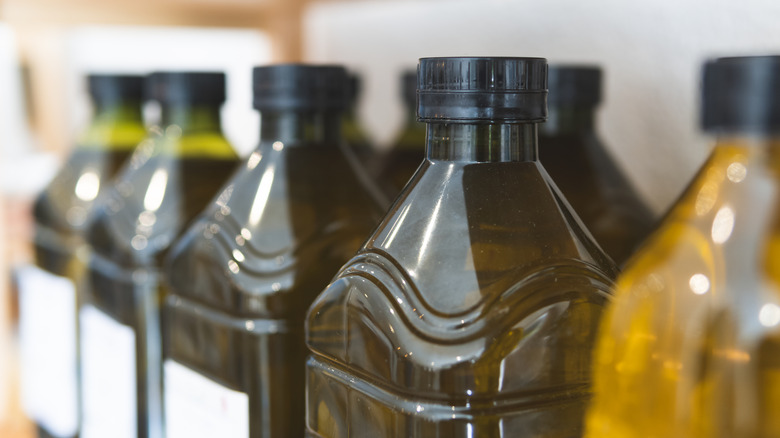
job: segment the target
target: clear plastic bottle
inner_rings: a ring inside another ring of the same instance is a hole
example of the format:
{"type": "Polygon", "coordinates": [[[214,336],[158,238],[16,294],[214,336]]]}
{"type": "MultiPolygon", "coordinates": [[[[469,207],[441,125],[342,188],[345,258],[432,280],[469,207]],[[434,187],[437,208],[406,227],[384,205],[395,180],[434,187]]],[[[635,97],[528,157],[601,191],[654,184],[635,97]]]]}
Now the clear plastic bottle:
{"type": "Polygon", "coordinates": [[[225,97],[225,76],[221,73],[166,72],[152,74],[149,81],[151,98],[159,102],[161,107],[161,125],[153,127],[119,174],[88,232],[88,240],[93,249],[87,282],[80,297],[79,313],[82,380],[82,438],[158,438],[162,433],[160,302],[163,298],[160,289],[160,273],[161,261],[173,241],[209,202],[236,168],[239,161],[234,151],[221,132],[219,112],[225,97]]]}
{"type": "Polygon", "coordinates": [[[595,128],[596,110],[601,101],[602,79],[601,69],[597,67],[581,66],[551,66],[549,70],[548,119],[539,129],[540,159],[562,192],[603,249],[619,264],[623,264],[647,235],[651,232],[655,222],[654,215],[641,199],[601,141],[595,128]]]}
{"type": "Polygon", "coordinates": [[[540,58],[423,58],[418,68],[419,118],[427,124],[426,159],[373,234],[312,305],[307,320],[307,343],[312,353],[307,362],[307,433],[313,437],[445,437],[569,437],[581,434],[584,409],[589,393],[591,346],[616,270],[612,261],[599,249],[537,160],[537,125],[546,117],[547,63],[540,58]]]}
{"type": "Polygon", "coordinates": [[[723,437],[764,438],[780,436],[780,275],[780,138],[780,56],[721,58],[704,65],[702,120],[704,130],[717,136],[715,148],[695,179],[619,278],[614,301],[605,314],[594,357],[595,395],[587,417],[587,436],[595,438],[719,438],[723,437]]]}
{"type": "Polygon", "coordinates": [[[254,69],[254,105],[263,114],[259,145],[217,198],[174,247],[166,265],[170,294],[166,301],[164,337],[166,430],[167,438],[190,438],[198,436],[269,437],[294,437],[303,435],[304,417],[305,347],[303,333],[304,316],[311,302],[345,262],[351,257],[379,221],[382,211],[349,162],[341,133],[342,116],[347,105],[345,69],[333,66],[281,65],[254,69]]]}
{"type": "Polygon", "coordinates": [[[416,107],[417,77],[417,71],[404,72],[401,78],[401,94],[405,108],[405,121],[401,131],[389,150],[383,154],[380,165],[378,180],[384,193],[390,199],[394,199],[401,191],[425,158],[425,145],[426,137],[425,124],[417,121],[416,107]]]}
{"type": "Polygon", "coordinates": [[[39,437],[73,437],[77,435],[79,422],[78,403],[76,324],[76,287],[84,274],[85,231],[110,179],[145,135],[141,108],[143,97],[143,78],[139,76],[109,75],[89,75],[87,81],[94,112],[92,120],[65,164],[34,204],[35,234],[34,240],[35,266],[24,266],[16,272],[20,303],[20,340],[23,401],[27,414],[37,423],[39,437]]]}

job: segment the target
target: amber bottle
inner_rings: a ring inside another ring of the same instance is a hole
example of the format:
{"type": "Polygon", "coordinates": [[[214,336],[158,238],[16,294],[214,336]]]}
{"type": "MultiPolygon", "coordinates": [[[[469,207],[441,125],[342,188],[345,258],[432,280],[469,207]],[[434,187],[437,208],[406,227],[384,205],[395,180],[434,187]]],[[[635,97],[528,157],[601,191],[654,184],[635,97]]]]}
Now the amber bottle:
{"type": "Polygon", "coordinates": [[[156,438],[162,435],[161,352],[159,305],[162,299],[160,284],[161,261],[173,241],[214,196],[237,166],[238,158],[221,133],[219,111],[225,97],[225,76],[220,73],[165,72],[152,74],[150,81],[150,97],[159,102],[161,109],[161,124],[154,127],[119,174],[88,232],[88,240],[94,251],[90,260],[88,282],[84,287],[79,308],[82,376],[82,438],[156,438]]]}
{"type": "Polygon", "coordinates": [[[620,265],[627,260],[639,244],[651,231],[654,225],[654,215],[645,204],[609,153],[600,139],[595,127],[597,106],[601,103],[602,75],[600,68],[587,66],[551,66],[549,70],[548,120],[539,127],[540,160],[601,247],[620,265]]]}
{"type": "Polygon", "coordinates": [[[411,178],[422,162],[425,157],[425,145],[426,137],[425,124],[417,121],[416,105],[417,101],[417,71],[404,72],[401,78],[401,95],[404,103],[405,113],[404,125],[389,150],[384,153],[381,159],[378,180],[385,195],[390,199],[394,199],[411,178]]]}
{"type": "Polygon", "coordinates": [[[25,266],[16,272],[20,302],[20,351],[22,378],[22,398],[26,413],[37,423],[39,437],[75,437],[78,433],[78,380],[76,329],[76,287],[85,272],[84,258],[88,252],[84,239],[84,232],[89,223],[110,179],[145,135],[141,111],[144,78],[137,76],[109,75],[91,75],[87,78],[89,94],[94,108],[93,120],[78,141],[74,150],[62,168],[34,204],[35,233],[34,242],[35,266],[25,266]]]}
{"type": "Polygon", "coordinates": [[[587,436],[595,438],[768,438],[780,435],[780,245],[780,56],[717,58],[704,66],[702,113],[703,130],[717,137],[715,148],[693,182],[619,278],[613,302],[605,314],[595,356],[595,395],[587,417],[587,436]]]}
{"type": "Polygon", "coordinates": [[[547,61],[537,58],[421,58],[418,71],[418,115],[427,125],[426,159],[371,237],[310,307],[307,323],[307,343],[311,353],[307,362],[307,433],[313,437],[472,437],[572,437],[581,434],[584,410],[589,394],[590,354],[598,319],[606,303],[616,267],[594,242],[537,159],[537,125],[546,118],[547,61]]]}
{"type": "Polygon", "coordinates": [[[213,203],[176,244],[167,262],[169,295],[165,305],[165,401],[167,438],[202,436],[265,437],[294,437],[303,435],[304,415],[305,347],[303,335],[304,314],[315,297],[368,236],[381,216],[381,209],[353,169],[341,136],[342,118],[348,103],[344,68],[328,66],[282,65],[254,69],[254,105],[263,115],[259,145],[213,203]]]}

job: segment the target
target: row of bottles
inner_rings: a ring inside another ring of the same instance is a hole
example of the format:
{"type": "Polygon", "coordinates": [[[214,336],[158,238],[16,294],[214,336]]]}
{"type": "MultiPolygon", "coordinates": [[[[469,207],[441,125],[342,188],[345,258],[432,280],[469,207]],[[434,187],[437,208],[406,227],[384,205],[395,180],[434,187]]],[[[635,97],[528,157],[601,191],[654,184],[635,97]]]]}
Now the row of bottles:
{"type": "Polygon", "coordinates": [[[154,73],[147,78],[91,77],[97,113],[89,135],[36,205],[36,264],[19,271],[22,340],[30,411],[43,436],[92,438],[354,436],[772,436],[777,433],[772,417],[774,356],[772,330],[780,321],[780,308],[773,303],[774,181],[771,135],[780,124],[773,93],[780,93],[780,60],[769,57],[711,61],[705,69],[704,128],[724,136],[707,167],[619,277],[619,268],[653,227],[653,218],[594,133],[595,110],[601,99],[601,71],[593,67],[549,67],[542,58],[423,58],[415,74],[403,77],[405,102],[415,110],[393,148],[376,158],[350,113],[359,84],[339,66],[286,65],[259,67],[253,71],[254,106],[262,115],[259,147],[241,162],[220,132],[219,107],[225,98],[224,75],[213,73],[154,73]],[[144,130],[140,107],[148,97],[161,105],[160,122],[144,130]],[[592,352],[601,326],[592,385],[592,352]],[[387,210],[383,197],[396,199],[387,210]]]}

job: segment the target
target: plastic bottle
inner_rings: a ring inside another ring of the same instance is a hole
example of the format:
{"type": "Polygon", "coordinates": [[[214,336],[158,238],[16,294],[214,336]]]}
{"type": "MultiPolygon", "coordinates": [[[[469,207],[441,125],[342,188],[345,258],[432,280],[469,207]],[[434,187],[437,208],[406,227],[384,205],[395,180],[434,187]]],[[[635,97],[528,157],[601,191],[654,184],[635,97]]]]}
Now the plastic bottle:
{"type": "Polygon", "coordinates": [[[149,95],[161,105],[161,124],[151,128],[149,137],[141,143],[118,177],[89,231],[88,239],[94,250],[89,267],[89,282],[85,285],[79,308],[82,376],[82,438],[156,438],[162,435],[160,308],[160,266],[169,246],[199,212],[203,210],[237,166],[238,160],[233,149],[221,132],[219,112],[225,97],[225,76],[221,73],[166,72],[151,74],[149,95]]]}
{"type": "Polygon", "coordinates": [[[620,265],[626,261],[645,237],[651,232],[655,222],[654,215],[644,203],[613,159],[601,141],[595,129],[596,111],[602,96],[602,74],[600,68],[585,66],[551,66],[549,71],[548,120],[539,128],[540,160],[601,247],[620,265]]]}
{"type": "Polygon", "coordinates": [[[39,437],[75,437],[78,433],[79,422],[78,401],[76,322],[76,286],[81,280],[85,269],[84,258],[88,252],[84,239],[85,228],[90,221],[110,179],[145,135],[141,108],[143,97],[143,78],[139,76],[109,75],[89,75],[87,79],[89,95],[94,109],[92,120],[64,165],[34,204],[35,233],[34,242],[35,265],[24,266],[16,271],[20,310],[19,330],[23,404],[27,413],[36,423],[39,437]]]}
{"type": "Polygon", "coordinates": [[[304,316],[309,305],[338,270],[360,246],[381,217],[381,209],[349,163],[341,135],[341,120],[348,103],[344,68],[333,66],[281,65],[254,69],[254,106],[263,114],[259,145],[213,203],[174,247],[167,263],[170,293],[166,301],[165,354],[165,397],[167,438],[224,436],[257,438],[303,436],[305,364],[306,351],[303,335],[304,316]]]}
{"type": "Polygon", "coordinates": [[[605,314],[595,356],[595,396],[587,418],[587,436],[603,438],[661,437],[680,438],[740,437],[749,438],[780,437],[780,418],[777,413],[780,390],[780,285],[779,219],[780,173],[780,56],[723,58],[707,62],[704,67],[701,127],[718,139],[707,162],[656,231],[641,248],[618,280],[615,299],[605,314]]]}
{"type": "Polygon", "coordinates": [[[310,437],[376,437],[487,436],[496,437],[571,437],[581,433],[584,410],[589,393],[590,353],[599,316],[606,303],[616,267],[596,245],[537,160],[537,127],[546,117],[547,63],[541,58],[423,58],[418,69],[419,119],[427,123],[426,159],[371,237],[311,306],[307,323],[307,343],[312,353],[307,362],[307,429],[310,437]]]}

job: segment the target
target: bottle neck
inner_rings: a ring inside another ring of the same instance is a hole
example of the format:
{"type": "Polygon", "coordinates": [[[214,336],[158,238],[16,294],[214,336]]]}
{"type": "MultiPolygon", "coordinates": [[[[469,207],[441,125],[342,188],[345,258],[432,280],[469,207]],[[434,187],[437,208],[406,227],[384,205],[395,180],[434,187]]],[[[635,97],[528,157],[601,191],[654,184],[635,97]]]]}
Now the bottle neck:
{"type": "Polygon", "coordinates": [[[221,124],[220,109],[219,105],[162,105],[160,119],[162,126],[166,126],[176,125],[181,129],[182,135],[193,133],[214,132],[218,133],[221,132],[221,124]]]}
{"type": "Polygon", "coordinates": [[[548,136],[574,135],[594,132],[596,113],[594,106],[571,106],[563,105],[549,107],[547,121],[540,126],[540,134],[548,136]]]}
{"type": "Polygon", "coordinates": [[[90,123],[78,138],[77,145],[78,149],[93,149],[130,151],[145,137],[145,128],[143,124],[142,109],[142,104],[140,100],[114,100],[109,102],[93,101],[94,107],[94,114],[90,123]]]}
{"type": "Polygon", "coordinates": [[[405,116],[405,122],[406,126],[412,126],[416,125],[421,124],[417,119],[417,110],[415,105],[410,105],[406,107],[405,116]]]}
{"type": "Polygon", "coordinates": [[[480,124],[440,123],[429,123],[427,127],[426,156],[429,160],[484,162],[501,162],[534,161],[538,160],[537,123],[514,124],[502,123],[480,124]]]}
{"type": "Polygon", "coordinates": [[[293,145],[312,145],[317,144],[337,146],[341,141],[342,121],[342,113],[338,111],[266,111],[262,113],[260,136],[261,142],[272,142],[279,141],[293,145]]]}
{"type": "Polygon", "coordinates": [[[107,102],[94,101],[94,112],[93,123],[98,124],[135,123],[142,123],[142,104],[140,100],[123,100],[119,101],[107,102]]]}

